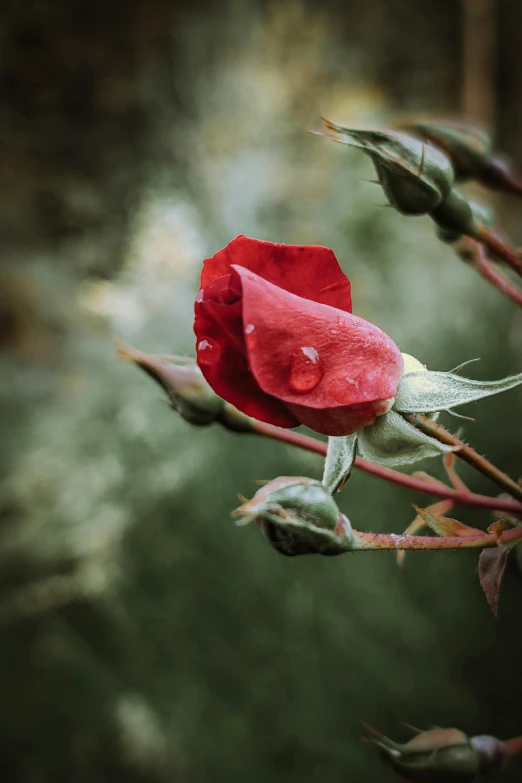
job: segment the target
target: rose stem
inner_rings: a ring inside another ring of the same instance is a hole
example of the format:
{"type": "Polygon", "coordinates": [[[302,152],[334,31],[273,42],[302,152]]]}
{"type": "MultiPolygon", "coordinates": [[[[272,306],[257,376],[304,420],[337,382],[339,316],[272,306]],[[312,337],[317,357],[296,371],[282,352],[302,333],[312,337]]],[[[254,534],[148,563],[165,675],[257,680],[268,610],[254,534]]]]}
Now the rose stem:
{"type": "Polygon", "coordinates": [[[507,752],[508,756],[514,756],[518,754],[522,754],[522,735],[508,740],[505,740],[503,744],[507,752]]]}
{"type": "Polygon", "coordinates": [[[479,274],[499,291],[516,304],[522,308],[522,290],[513,285],[491,262],[487,257],[483,247],[480,243],[468,237],[463,237],[458,243],[455,249],[456,252],[463,261],[473,267],[479,274]]]}
{"type": "Polygon", "coordinates": [[[426,434],[447,445],[457,446],[456,456],[469,464],[519,501],[522,501],[522,487],[506,474],[497,468],[484,457],[479,454],[472,448],[439,424],[432,421],[421,414],[411,414],[405,417],[413,425],[426,434]]]}
{"type": "Polygon", "coordinates": [[[442,537],[388,534],[374,534],[353,530],[354,536],[359,545],[354,547],[352,551],[357,551],[370,549],[395,550],[429,550],[475,548],[490,548],[514,541],[522,538],[522,527],[516,527],[498,535],[494,533],[487,534],[485,533],[472,536],[446,536],[442,537]]]}
{"type": "MultiPolygon", "coordinates": [[[[355,467],[385,480],[411,489],[415,491],[453,501],[455,505],[464,505],[499,510],[507,513],[518,514],[522,513],[522,504],[510,499],[494,498],[463,491],[455,490],[398,472],[366,461],[358,457],[355,461],[355,467]]],[[[256,420],[252,420],[252,430],[258,434],[326,457],[327,444],[311,437],[256,420]]]]}
{"type": "Polygon", "coordinates": [[[477,229],[473,236],[476,239],[489,249],[495,257],[511,266],[518,274],[522,276],[522,265],[515,251],[508,245],[495,233],[482,224],[477,224],[477,229]]]}

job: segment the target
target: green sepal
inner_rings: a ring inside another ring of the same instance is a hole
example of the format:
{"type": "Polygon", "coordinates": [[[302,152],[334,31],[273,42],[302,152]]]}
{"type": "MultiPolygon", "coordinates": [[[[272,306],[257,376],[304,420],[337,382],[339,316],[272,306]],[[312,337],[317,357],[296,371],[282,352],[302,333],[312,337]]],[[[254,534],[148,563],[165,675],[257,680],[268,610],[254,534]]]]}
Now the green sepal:
{"type": "Polygon", "coordinates": [[[508,390],[522,384],[522,373],[496,381],[481,381],[469,379],[450,373],[428,371],[403,375],[400,381],[393,406],[394,411],[401,413],[425,413],[448,410],[456,406],[476,401],[508,390]]]}
{"type": "Polygon", "coordinates": [[[392,411],[376,419],[375,423],[360,430],[357,445],[357,450],[361,457],[374,463],[389,467],[393,466],[409,464],[428,457],[438,456],[454,449],[426,435],[410,424],[396,411],[392,411]]]}
{"type": "Polygon", "coordinates": [[[351,474],[355,459],[357,437],[357,433],[347,436],[337,437],[333,436],[329,437],[327,455],[325,461],[324,471],[322,483],[326,490],[332,494],[341,488],[344,483],[348,480],[351,474]]]}

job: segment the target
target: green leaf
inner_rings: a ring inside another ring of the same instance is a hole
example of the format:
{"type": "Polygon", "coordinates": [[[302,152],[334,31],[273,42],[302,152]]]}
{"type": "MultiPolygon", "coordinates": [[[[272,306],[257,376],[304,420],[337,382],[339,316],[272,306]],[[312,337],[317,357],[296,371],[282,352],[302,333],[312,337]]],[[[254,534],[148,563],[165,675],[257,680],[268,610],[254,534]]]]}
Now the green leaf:
{"type": "Polygon", "coordinates": [[[326,490],[332,494],[340,489],[350,476],[355,459],[355,455],[357,436],[357,432],[351,435],[340,437],[329,437],[327,454],[325,462],[323,478],[322,483],[326,490]]]}
{"type": "Polygon", "coordinates": [[[426,435],[411,425],[398,413],[392,411],[376,419],[374,424],[360,430],[357,445],[357,449],[360,456],[369,461],[386,466],[402,465],[411,463],[427,457],[439,456],[454,449],[426,435]]]}
{"type": "Polygon", "coordinates": [[[400,381],[394,404],[393,409],[401,413],[425,413],[451,409],[452,407],[479,400],[508,390],[522,384],[522,373],[501,380],[488,382],[463,378],[452,373],[436,372],[420,372],[403,375],[400,381]]]}

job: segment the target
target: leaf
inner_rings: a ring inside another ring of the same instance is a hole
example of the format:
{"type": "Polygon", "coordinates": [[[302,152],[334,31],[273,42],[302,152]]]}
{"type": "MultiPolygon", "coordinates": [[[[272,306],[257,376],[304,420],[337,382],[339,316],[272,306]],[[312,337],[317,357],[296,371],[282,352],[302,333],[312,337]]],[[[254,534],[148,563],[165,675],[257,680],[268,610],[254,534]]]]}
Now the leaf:
{"type": "Polygon", "coordinates": [[[481,553],[479,560],[479,576],[481,585],[485,593],[489,604],[495,616],[497,615],[499,594],[502,578],[504,574],[508,558],[510,551],[521,541],[516,541],[505,545],[484,549],[481,553]]]}
{"type": "Polygon", "coordinates": [[[452,373],[436,372],[430,372],[403,374],[399,384],[394,404],[393,409],[402,413],[426,413],[443,410],[501,393],[522,384],[522,373],[496,381],[480,381],[463,378],[452,373]]]}
{"type": "MultiPolygon", "coordinates": [[[[452,508],[454,507],[454,502],[448,499],[444,499],[433,504],[424,509],[424,512],[428,512],[432,515],[442,515],[446,513],[452,508]]],[[[427,524],[420,511],[404,532],[403,535],[412,535],[417,534],[419,530],[427,524]]],[[[397,563],[399,566],[403,565],[406,553],[406,550],[397,550],[397,563]]],[[[441,483],[434,479],[433,479],[437,484],[441,483]]]]}
{"type": "Polygon", "coordinates": [[[485,532],[479,529],[471,527],[454,519],[448,518],[435,513],[430,512],[429,508],[424,509],[414,506],[424,521],[425,524],[439,536],[466,537],[486,536],[485,532]]]}
{"type": "Polygon", "coordinates": [[[408,464],[427,457],[439,456],[453,450],[454,447],[447,446],[426,435],[407,422],[402,416],[394,411],[390,412],[377,418],[374,424],[359,430],[357,444],[357,449],[360,456],[369,461],[385,466],[392,466],[408,464]]]}
{"type": "Polygon", "coordinates": [[[328,446],[322,483],[326,490],[332,494],[341,489],[350,476],[355,459],[355,452],[357,437],[357,432],[351,435],[340,437],[329,437],[328,442],[328,446]]]}

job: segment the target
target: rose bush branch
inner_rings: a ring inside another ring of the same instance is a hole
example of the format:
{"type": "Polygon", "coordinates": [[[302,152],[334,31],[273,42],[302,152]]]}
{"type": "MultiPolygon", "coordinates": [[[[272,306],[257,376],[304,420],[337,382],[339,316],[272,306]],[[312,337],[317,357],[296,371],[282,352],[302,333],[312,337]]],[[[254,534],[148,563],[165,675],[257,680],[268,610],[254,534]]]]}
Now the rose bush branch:
{"type": "Polygon", "coordinates": [[[467,237],[461,237],[455,246],[455,252],[463,261],[472,267],[489,283],[518,306],[522,307],[522,290],[516,286],[503,274],[498,270],[492,262],[488,259],[483,247],[476,241],[467,237]]]}
{"type": "MultiPolygon", "coordinates": [[[[455,506],[467,506],[501,511],[507,514],[522,515],[522,503],[514,500],[498,497],[491,497],[467,491],[461,491],[448,487],[441,482],[426,480],[422,478],[401,473],[390,468],[374,464],[356,456],[354,466],[369,474],[386,481],[421,493],[444,499],[451,500],[455,506]]],[[[325,457],[327,453],[327,444],[304,434],[283,429],[279,427],[252,419],[251,424],[251,431],[257,434],[325,457]]]]}
{"type": "Polygon", "coordinates": [[[467,444],[436,422],[421,414],[411,414],[407,417],[411,424],[427,435],[446,445],[454,447],[456,456],[470,465],[516,499],[522,502],[522,486],[516,482],[467,444]]]}
{"type": "MultiPolygon", "coordinates": [[[[327,443],[309,436],[249,417],[215,395],[203,378],[194,360],[166,355],[147,354],[120,342],[118,352],[121,358],[132,361],[160,385],[167,395],[173,408],[191,424],[202,425],[216,422],[239,434],[255,434],[314,453],[324,458],[327,453],[327,443]]],[[[355,467],[382,480],[428,495],[452,501],[454,506],[467,506],[495,510],[512,515],[522,515],[522,503],[510,499],[491,497],[448,487],[441,482],[404,474],[389,468],[369,462],[356,456],[355,467]]]]}

